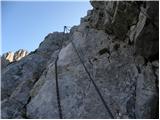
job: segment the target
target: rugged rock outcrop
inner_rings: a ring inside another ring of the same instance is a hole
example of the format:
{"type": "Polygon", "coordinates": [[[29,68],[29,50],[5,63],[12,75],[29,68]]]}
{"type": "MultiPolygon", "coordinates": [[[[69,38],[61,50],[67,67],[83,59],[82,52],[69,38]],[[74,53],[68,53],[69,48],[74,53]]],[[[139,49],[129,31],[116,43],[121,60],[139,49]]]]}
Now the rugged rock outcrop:
{"type": "Polygon", "coordinates": [[[101,1],[97,2],[91,1],[93,9],[88,11],[87,16],[81,19],[81,24],[71,28],[70,33],[50,33],[35,51],[30,53],[24,58],[7,66],[6,68],[2,70],[2,118],[59,118],[61,113],[63,118],[134,118],[158,118],[158,113],[159,88],[158,84],[159,78],[159,61],[158,52],[159,35],[158,37],[159,26],[158,11],[159,7],[158,2],[123,2],[111,1],[107,2],[101,1]],[[57,85],[57,76],[58,78],[58,88],[57,85]]]}
{"type": "Polygon", "coordinates": [[[28,55],[28,52],[22,49],[19,50],[14,53],[14,59],[12,60],[17,61],[21,59],[27,55],[28,55]]]}
{"type": "Polygon", "coordinates": [[[15,62],[21,59],[27,55],[28,55],[28,52],[25,50],[21,49],[19,50],[14,53],[12,52],[8,52],[2,55],[1,60],[2,65],[1,63],[2,70],[4,68],[9,64],[13,62],[15,62]]]}
{"type": "Polygon", "coordinates": [[[12,52],[8,52],[4,54],[3,54],[1,58],[1,65],[2,69],[6,67],[9,63],[13,61],[14,55],[14,53],[12,52]]]}

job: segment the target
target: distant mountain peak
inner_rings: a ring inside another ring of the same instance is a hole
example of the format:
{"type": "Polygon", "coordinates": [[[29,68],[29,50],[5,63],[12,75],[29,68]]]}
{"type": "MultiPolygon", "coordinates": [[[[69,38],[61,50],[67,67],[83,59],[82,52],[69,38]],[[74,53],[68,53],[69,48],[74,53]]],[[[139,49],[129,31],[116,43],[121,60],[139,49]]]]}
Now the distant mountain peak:
{"type": "Polygon", "coordinates": [[[19,49],[18,51],[14,52],[9,51],[9,52],[3,54],[1,58],[2,64],[2,68],[6,67],[9,63],[16,61],[18,61],[27,55],[28,55],[28,51],[23,49],[19,49]]]}

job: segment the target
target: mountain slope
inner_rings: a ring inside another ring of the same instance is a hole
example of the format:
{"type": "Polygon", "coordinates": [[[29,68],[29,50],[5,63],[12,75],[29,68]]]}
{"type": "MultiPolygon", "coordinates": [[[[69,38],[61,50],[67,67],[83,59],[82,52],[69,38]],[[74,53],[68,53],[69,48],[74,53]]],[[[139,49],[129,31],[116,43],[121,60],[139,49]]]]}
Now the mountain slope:
{"type": "Polygon", "coordinates": [[[14,63],[9,65],[4,69],[2,71],[2,118],[50,118],[50,119],[62,117],[63,118],[97,118],[101,119],[106,118],[158,118],[158,101],[159,97],[158,92],[159,88],[158,83],[159,69],[158,56],[159,52],[158,48],[159,38],[158,34],[159,28],[158,10],[159,8],[158,2],[122,2],[111,1],[107,2],[99,1],[100,2],[91,1],[91,5],[93,6],[93,10],[89,10],[84,18],[81,19],[81,25],[72,27],[69,33],[52,33],[45,37],[44,41],[39,46],[39,48],[22,59],[14,63]],[[58,81],[58,88],[57,85],[57,79],[58,81]]]}

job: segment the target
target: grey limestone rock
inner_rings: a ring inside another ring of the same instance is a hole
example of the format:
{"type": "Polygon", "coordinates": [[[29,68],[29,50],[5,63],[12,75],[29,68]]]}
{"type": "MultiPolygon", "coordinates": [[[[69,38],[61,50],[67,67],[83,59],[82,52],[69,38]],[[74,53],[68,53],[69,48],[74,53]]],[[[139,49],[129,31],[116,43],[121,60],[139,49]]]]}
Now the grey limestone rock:
{"type": "Polygon", "coordinates": [[[25,50],[21,49],[15,52],[16,53],[10,52],[8,52],[2,55],[1,60],[1,65],[2,69],[5,68],[5,67],[13,62],[17,61],[28,55],[28,52],[25,50]]]}
{"type": "MultiPolygon", "coordinates": [[[[157,55],[158,51],[158,17],[158,2],[118,1],[91,1],[91,5],[93,6],[93,10],[88,11],[87,15],[81,21],[80,25],[72,27],[69,33],[56,32],[48,34],[36,50],[30,53],[22,59],[19,60],[7,65],[2,71],[2,79],[1,83],[2,97],[2,118],[18,118],[51,119],[60,118],[60,108],[58,102],[60,102],[61,107],[62,117],[66,119],[107,119],[112,118],[129,119],[158,118],[158,108],[159,72],[159,64],[157,55]],[[57,74],[55,65],[57,57],[57,74]],[[58,77],[58,88],[57,87],[56,74],[58,77]],[[105,107],[104,102],[109,109],[109,112],[105,107]],[[57,89],[59,89],[59,97],[57,94],[57,89]],[[95,88],[95,83],[99,91],[95,88]],[[102,102],[102,96],[105,101],[102,102]],[[143,12],[147,13],[146,17],[143,12]]],[[[21,51],[16,54],[20,55],[21,51]]],[[[12,56],[8,58],[13,58],[12,56]]]]}

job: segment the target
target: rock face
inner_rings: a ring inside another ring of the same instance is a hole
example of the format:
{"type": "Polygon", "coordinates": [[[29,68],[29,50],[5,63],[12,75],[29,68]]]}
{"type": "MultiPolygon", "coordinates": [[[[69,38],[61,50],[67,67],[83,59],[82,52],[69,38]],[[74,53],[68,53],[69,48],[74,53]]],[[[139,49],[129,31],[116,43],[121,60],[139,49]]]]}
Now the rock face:
{"type": "Polygon", "coordinates": [[[21,59],[27,55],[28,55],[28,52],[22,49],[21,49],[17,51],[16,51],[14,55],[14,61],[17,61],[21,59]]]}
{"type": "Polygon", "coordinates": [[[10,52],[8,52],[2,55],[1,60],[2,65],[1,63],[2,66],[2,70],[4,68],[9,64],[13,62],[15,62],[21,59],[27,55],[28,55],[28,52],[25,50],[21,49],[15,52],[16,53],[10,52]]]}
{"type": "MultiPolygon", "coordinates": [[[[118,118],[140,118],[158,118],[158,114],[159,88],[158,84],[159,78],[159,65],[158,48],[159,38],[158,34],[159,28],[159,23],[158,11],[159,7],[158,2],[125,2],[111,1],[107,2],[101,1],[90,1],[94,9],[88,11],[87,16],[81,19],[81,24],[71,28],[70,33],[60,33],[56,32],[48,34],[39,46],[39,48],[29,54],[21,60],[10,53],[7,58],[16,60],[16,62],[7,65],[2,71],[2,79],[1,83],[2,93],[1,100],[2,98],[2,118],[43,118],[48,119],[59,118],[62,112],[62,118],[74,119],[87,118],[97,119],[118,118]],[[58,76],[58,88],[56,79],[58,76]],[[59,90],[59,95],[57,95],[57,90],[59,90]]],[[[24,56],[24,54],[20,51],[16,52],[16,56],[24,56]]]]}
{"type": "Polygon", "coordinates": [[[9,63],[13,61],[14,55],[14,53],[12,52],[8,52],[4,54],[3,54],[1,58],[1,65],[2,69],[6,67],[9,63]]]}

